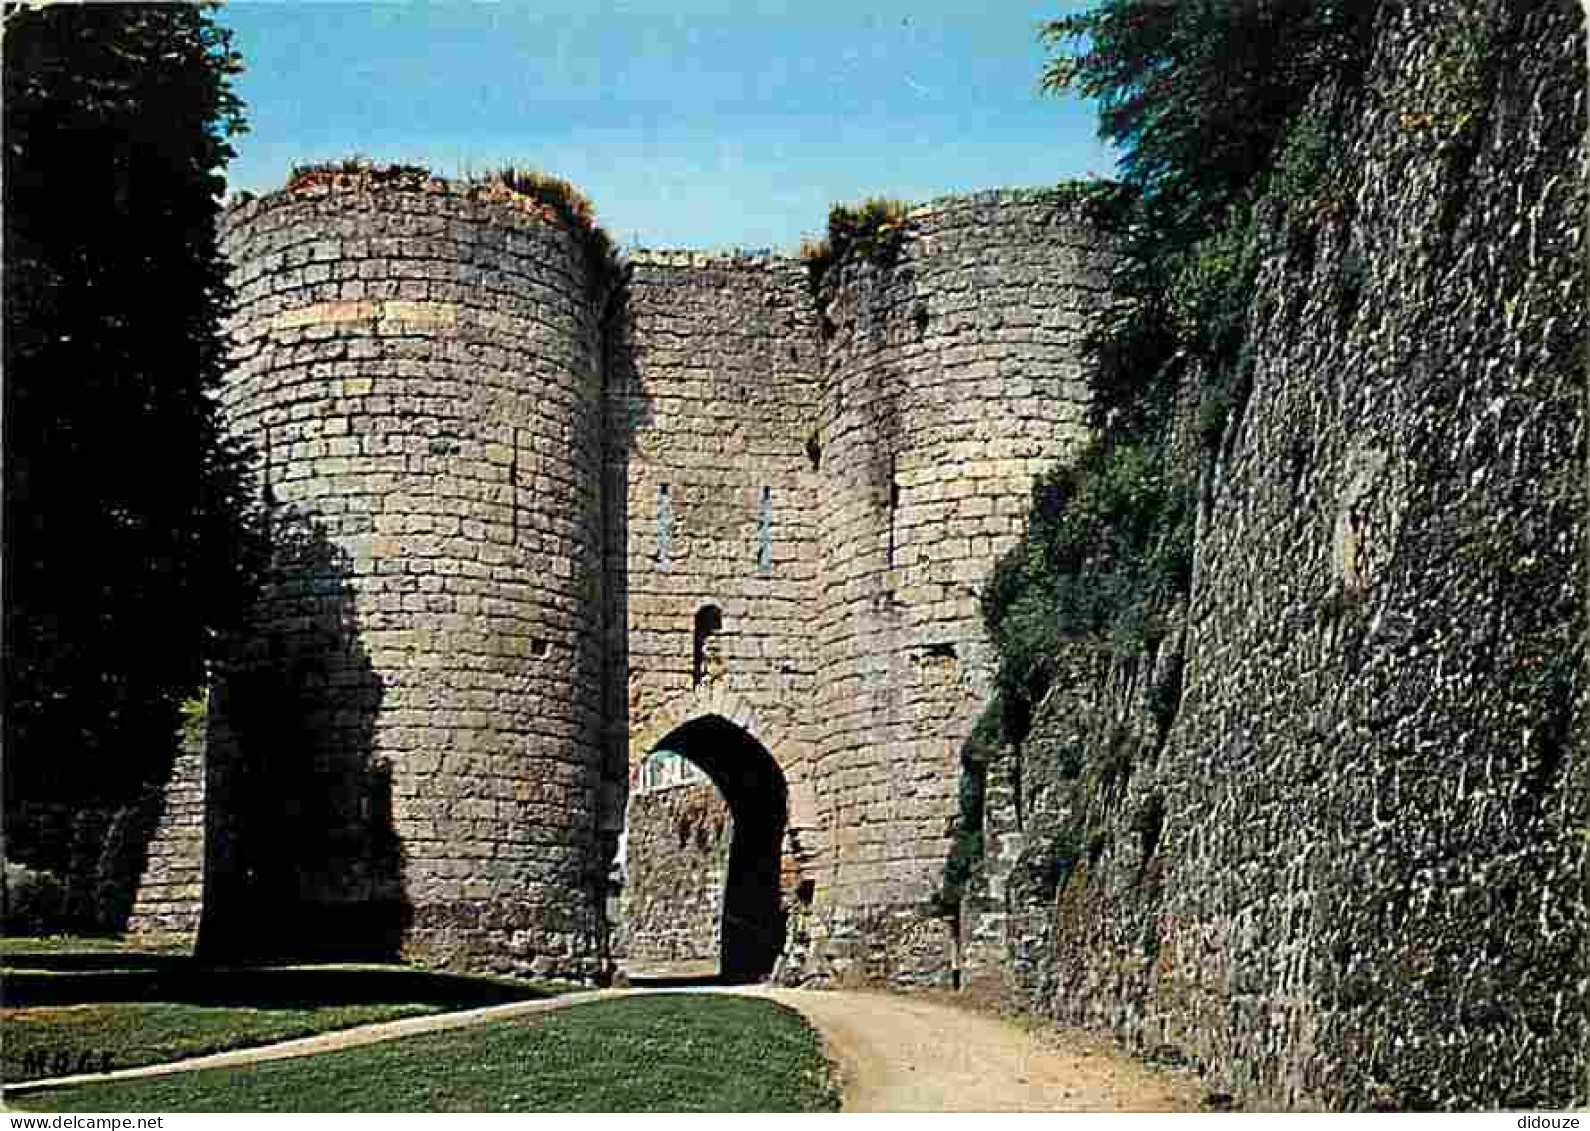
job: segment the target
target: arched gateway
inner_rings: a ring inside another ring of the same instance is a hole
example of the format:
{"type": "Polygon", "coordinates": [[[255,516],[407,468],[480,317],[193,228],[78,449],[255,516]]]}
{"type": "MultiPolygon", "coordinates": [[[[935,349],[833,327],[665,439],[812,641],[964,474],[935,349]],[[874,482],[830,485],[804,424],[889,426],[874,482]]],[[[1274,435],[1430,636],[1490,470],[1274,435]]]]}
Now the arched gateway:
{"type": "Polygon", "coordinates": [[[632,774],[655,750],[670,750],[710,778],[724,826],[672,823],[673,854],[722,860],[716,939],[724,973],[755,978],[820,934],[824,969],[919,981],[949,981],[948,925],[922,921],[941,882],[959,804],[960,746],[987,698],[989,661],[976,595],[995,558],[1018,537],[1033,476],[1085,442],[1086,381],[1077,345],[1114,254],[1072,198],[1036,190],[942,200],[909,213],[891,264],[842,257],[815,288],[806,262],[776,257],[637,252],[617,274],[599,268],[580,234],[510,187],[455,184],[401,170],[316,176],[230,210],[223,235],[237,293],[234,364],[222,394],[228,429],[252,450],[278,545],[249,646],[218,682],[204,761],[186,761],[170,796],[191,799],[162,825],[131,930],[193,923],[220,949],[272,949],[402,955],[462,967],[593,978],[612,966],[613,912],[712,887],[703,877],[650,886],[633,873],[622,901],[608,885],[631,803],[632,774]]]}
{"type": "Polygon", "coordinates": [[[754,981],[770,975],[784,946],[787,912],[797,883],[786,884],[785,841],[789,807],[787,782],[772,755],[750,733],[720,715],[703,715],[670,731],[646,760],[630,794],[621,852],[624,887],[617,933],[622,945],[619,966],[632,974],[706,973],[709,965],[725,981],[754,981]],[[686,765],[698,773],[679,772],[686,765]]]}

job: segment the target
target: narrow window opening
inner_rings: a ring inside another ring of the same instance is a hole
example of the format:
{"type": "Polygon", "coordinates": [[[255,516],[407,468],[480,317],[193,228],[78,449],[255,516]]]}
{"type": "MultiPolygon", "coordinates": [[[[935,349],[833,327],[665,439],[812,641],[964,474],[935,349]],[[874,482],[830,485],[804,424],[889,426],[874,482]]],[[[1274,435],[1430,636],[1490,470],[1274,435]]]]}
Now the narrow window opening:
{"type": "Polygon", "coordinates": [[[891,460],[889,481],[887,566],[891,569],[896,566],[898,546],[897,523],[901,499],[901,491],[897,476],[897,470],[893,460],[891,460]]]}
{"type": "Polygon", "coordinates": [[[516,425],[512,430],[512,441],[510,463],[508,472],[510,495],[511,543],[517,547],[519,540],[519,476],[520,430],[516,425]]]}
{"type": "Polygon", "coordinates": [[[770,486],[762,486],[761,493],[756,564],[759,572],[766,573],[772,569],[772,507],[770,486]]]}
{"type": "Polygon", "coordinates": [[[721,643],[720,639],[723,627],[722,611],[715,605],[705,605],[700,608],[695,617],[693,647],[693,687],[700,687],[703,683],[715,679],[722,669],[721,643]]]}
{"type": "Polygon", "coordinates": [[[675,524],[669,486],[665,484],[659,487],[657,510],[657,524],[655,562],[659,570],[667,570],[670,560],[675,524]]]}
{"type": "Polygon", "coordinates": [[[276,502],[273,488],[272,473],[272,429],[267,425],[264,429],[264,443],[263,470],[261,482],[261,504],[266,508],[268,520],[276,502]]]}

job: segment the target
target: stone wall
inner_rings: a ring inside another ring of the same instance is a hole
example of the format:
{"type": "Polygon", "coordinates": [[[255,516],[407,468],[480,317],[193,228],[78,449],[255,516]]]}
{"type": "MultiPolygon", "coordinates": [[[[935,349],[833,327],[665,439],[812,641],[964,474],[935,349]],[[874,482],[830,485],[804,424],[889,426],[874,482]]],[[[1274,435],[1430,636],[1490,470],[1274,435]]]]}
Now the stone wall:
{"type": "Polygon", "coordinates": [[[1485,35],[1475,39],[1475,6],[1383,6],[1365,91],[1350,98],[1333,164],[1343,206],[1307,240],[1274,215],[1250,316],[1253,391],[1207,464],[1190,607],[1159,651],[1069,674],[1044,706],[1020,755],[1025,851],[1010,873],[1012,990],[1048,1014],[1113,1031],[1142,1049],[1171,1045],[1204,1066],[1214,1087],[1284,1107],[1553,1108],[1585,1102],[1586,993],[1584,675],[1585,55],[1578,7],[1508,0],[1488,8],[1485,35]],[[1181,707],[1167,736],[1153,728],[1144,698],[1178,650],[1183,661],[1181,707]]]}
{"type": "Polygon", "coordinates": [[[784,776],[791,803],[791,869],[818,850],[805,808],[813,750],[810,716],[818,657],[811,643],[811,617],[819,581],[816,513],[821,483],[807,450],[818,420],[815,322],[801,265],[789,260],[643,251],[632,258],[623,301],[609,329],[608,411],[608,600],[610,773],[622,782],[677,726],[711,712],[731,717],[770,751],[784,776]]]}
{"type": "Polygon", "coordinates": [[[205,749],[202,740],[186,743],[175,761],[169,783],[159,797],[156,822],[125,930],[130,935],[155,936],[196,944],[203,908],[205,853],[205,749]]]}
{"type": "Polygon", "coordinates": [[[723,900],[733,833],[732,814],[716,788],[709,783],[697,782],[636,794],[629,800],[621,937],[614,949],[631,973],[650,964],[677,962],[719,962],[722,937],[723,900]]]}
{"type": "MultiPolygon", "coordinates": [[[[590,975],[601,961],[601,876],[617,841],[629,768],[677,728],[708,715],[727,718],[770,750],[790,794],[782,880],[816,892],[800,928],[818,970],[941,984],[956,957],[984,985],[994,935],[1005,932],[1009,992],[1042,1012],[1190,1056],[1218,1086],[1278,1106],[1555,1107],[1587,1099],[1586,763],[1584,750],[1585,34],[1573,3],[1464,3],[1382,6],[1366,90],[1319,93],[1349,101],[1331,164],[1338,190],[1307,232],[1273,214],[1249,320],[1252,390],[1201,467],[1203,499],[1191,595],[1156,649],[1112,660],[1079,648],[1020,748],[989,768],[987,872],[971,888],[959,937],[922,908],[939,883],[955,814],[959,749],[989,688],[976,590],[1019,531],[1032,476],[1085,441],[1080,335],[1102,302],[1113,249],[1050,193],[989,193],[917,209],[891,262],[840,261],[814,301],[798,264],[774,259],[643,253],[614,307],[572,233],[522,197],[436,182],[378,189],[357,176],[241,206],[226,233],[239,287],[238,365],[224,397],[232,428],[256,447],[279,550],[254,642],[215,690],[205,917],[254,947],[385,946],[476,966],[590,975]],[[1148,704],[1175,683],[1180,711],[1164,730],[1148,704]]],[[[678,879],[701,905],[718,851],[674,847],[678,879]]],[[[39,812],[30,824],[75,845],[92,822],[39,812]]],[[[648,868],[668,856],[640,808],[648,868]]],[[[175,796],[163,837],[194,819],[175,796]]]]}
{"type": "Polygon", "coordinates": [[[1006,991],[1016,980],[1011,968],[1011,941],[1027,933],[1012,924],[1013,903],[1008,887],[1014,866],[1021,857],[1027,838],[1021,823],[1019,783],[1016,776],[1017,763],[1009,749],[1003,750],[983,767],[982,858],[965,884],[956,920],[958,988],[983,1003],[997,1003],[1012,996],[1006,991]]]}

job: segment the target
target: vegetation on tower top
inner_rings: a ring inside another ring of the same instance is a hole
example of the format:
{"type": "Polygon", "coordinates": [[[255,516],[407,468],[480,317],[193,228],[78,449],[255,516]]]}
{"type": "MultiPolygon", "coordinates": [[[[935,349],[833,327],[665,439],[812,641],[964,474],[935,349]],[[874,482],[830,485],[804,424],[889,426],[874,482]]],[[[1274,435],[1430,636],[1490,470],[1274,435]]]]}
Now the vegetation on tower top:
{"type": "MultiPolygon", "coordinates": [[[[597,287],[614,277],[620,266],[618,249],[608,233],[597,224],[591,200],[566,180],[528,167],[508,165],[456,182],[456,188],[472,198],[499,201],[533,213],[552,223],[562,223],[578,237],[597,287]]],[[[324,189],[347,191],[425,191],[430,184],[444,181],[425,166],[409,164],[380,164],[358,154],[343,159],[294,165],[291,169],[285,191],[290,193],[324,189]]]]}

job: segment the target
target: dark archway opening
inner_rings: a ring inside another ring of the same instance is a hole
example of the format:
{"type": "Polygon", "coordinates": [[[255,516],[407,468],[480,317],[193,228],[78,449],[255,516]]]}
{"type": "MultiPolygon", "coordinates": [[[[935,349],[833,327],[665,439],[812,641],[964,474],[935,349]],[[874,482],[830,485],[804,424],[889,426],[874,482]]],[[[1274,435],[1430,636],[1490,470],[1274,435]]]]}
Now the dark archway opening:
{"type": "MultiPolygon", "coordinates": [[[[720,716],[705,716],[673,730],[655,748],[677,754],[700,769],[720,794],[730,814],[729,850],[723,875],[718,933],[718,981],[732,983],[758,982],[771,974],[784,945],[786,916],[781,887],[783,841],[787,822],[787,789],[782,772],[769,752],[749,733],[720,716]]],[[[650,907],[652,914],[665,913],[669,892],[636,892],[627,897],[632,907],[650,907]]],[[[631,856],[632,878],[637,885],[659,882],[662,870],[631,856]]],[[[642,851],[631,830],[629,852],[642,851]]],[[[653,842],[650,852],[667,851],[667,846],[653,842]]],[[[638,922],[629,926],[636,931],[648,929],[638,922]]]]}

